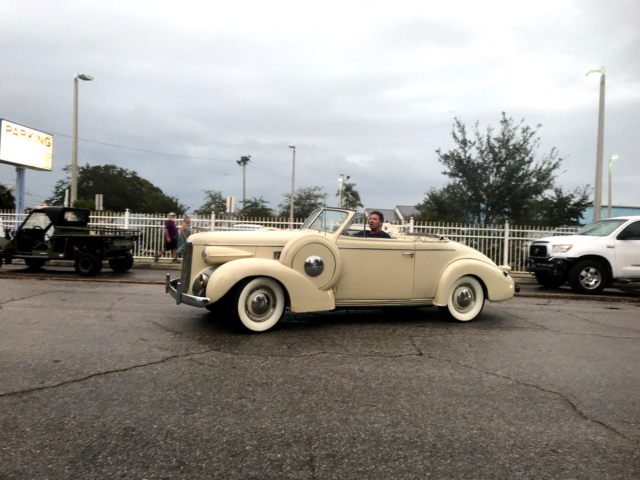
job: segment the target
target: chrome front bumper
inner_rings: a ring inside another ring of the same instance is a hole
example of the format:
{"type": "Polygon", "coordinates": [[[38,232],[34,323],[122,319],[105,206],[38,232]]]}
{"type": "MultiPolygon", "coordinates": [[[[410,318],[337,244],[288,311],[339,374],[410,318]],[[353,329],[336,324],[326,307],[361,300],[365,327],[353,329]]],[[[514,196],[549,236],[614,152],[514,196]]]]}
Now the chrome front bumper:
{"type": "Polygon", "coordinates": [[[176,301],[177,306],[182,303],[192,306],[199,307],[204,307],[210,303],[210,299],[207,297],[201,297],[185,294],[179,292],[180,286],[180,279],[171,280],[170,274],[167,274],[165,288],[165,292],[171,295],[176,301]]]}

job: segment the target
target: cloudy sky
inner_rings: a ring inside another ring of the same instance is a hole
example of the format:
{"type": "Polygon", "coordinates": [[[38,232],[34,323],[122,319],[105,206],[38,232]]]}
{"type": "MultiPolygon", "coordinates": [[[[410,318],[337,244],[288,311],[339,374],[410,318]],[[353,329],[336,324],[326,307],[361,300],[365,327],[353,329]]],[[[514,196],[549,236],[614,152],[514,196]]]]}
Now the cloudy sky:
{"type": "MultiPolygon", "coordinates": [[[[542,124],[540,157],[555,146],[564,160],[557,183],[567,189],[594,183],[595,176],[599,75],[584,76],[589,69],[607,66],[604,156],[620,155],[614,166],[614,204],[640,206],[640,1],[435,2],[401,1],[280,2],[232,1],[23,1],[1,3],[0,117],[54,134],[53,172],[27,171],[27,207],[47,198],[71,156],[73,78],[76,72],[87,72],[96,80],[80,84],[79,164],[113,164],[134,170],[193,209],[201,205],[205,189],[219,190],[226,196],[242,197],[242,169],[235,163],[242,155],[252,155],[247,171],[247,197],[263,197],[275,208],[291,188],[292,144],[297,146],[295,188],[321,185],[334,205],[339,173],[350,175],[366,207],[389,208],[421,202],[427,190],[448,182],[434,150],[454,147],[450,133],[455,115],[469,125],[497,126],[501,112],[532,125],[542,124]]],[[[0,163],[0,184],[15,185],[15,168],[0,163]]],[[[604,172],[603,203],[608,198],[604,172]]]]}

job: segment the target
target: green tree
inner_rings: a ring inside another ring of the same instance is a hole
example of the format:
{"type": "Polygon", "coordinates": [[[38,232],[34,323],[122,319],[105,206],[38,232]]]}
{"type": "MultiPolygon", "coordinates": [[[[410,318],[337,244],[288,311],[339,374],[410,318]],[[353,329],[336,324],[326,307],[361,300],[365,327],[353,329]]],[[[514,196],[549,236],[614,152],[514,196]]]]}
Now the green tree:
{"type": "MultiPolygon", "coordinates": [[[[350,183],[344,182],[342,189],[342,207],[356,210],[360,207],[363,207],[359,193],[353,188],[357,185],[354,183],[350,183]]],[[[336,192],[336,197],[340,197],[340,189],[336,192]]]]}
{"type": "Polygon", "coordinates": [[[13,194],[10,189],[1,184],[0,185],[0,209],[15,209],[15,198],[13,194]]]}
{"type": "Polygon", "coordinates": [[[239,212],[239,216],[252,217],[273,217],[275,212],[266,205],[270,202],[264,200],[263,197],[257,198],[253,197],[253,198],[248,199],[244,202],[242,210],[239,212]]]}
{"type": "Polygon", "coordinates": [[[442,173],[452,180],[442,189],[431,189],[418,207],[421,213],[420,220],[431,220],[484,223],[488,224],[508,221],[519,224],[567,225],[576,222],[586,207],[589,194],[587,185],[567,194],[555,185],[556,173],[562,162],[555,148],[537,160],[536,155],[540,145],[539,125],[534,128],[524,125],[524,120],[517,124],[503,112],[497,133],[490,125],[485,134],[481,134],[477,122],[473,129],[473,139],[469,138],[466,126],[459,118],[455,118],[452,135],[457,147],[448,151],[436,150],[439,160],[447,169],[442,173]]]}
{"type": "MultiPolygon", "coordinates": [[[[323,206],[324,204],[324,190],[320,187],[317,186],[313,187],[305,187],[296,190],[294,196],[294,217],[299,219],[306,218],[315,210],[323,206]]],[[[290,215],[290,193],[283,194],[283,202],[278,205],[279,216],[288,218],[290,215]]]]}
{"type": "MultiPolygon", "coordinates": [[[[180,215],[186,213],[187,207],[183,205],[174,197],[167,195],[159,188],[147,180],[140,177],[135,171],[122,168],[112,164],[91,166],[87,164],[78,168],[78,199],[74,205],[88,208],[93,205],[95,194],[104,194],[104,210],[123,211],[128,208],[133,212],[144,213],[165,213],[169,211],[173,211],[180,215]]],[[[63,168],[68,177],[58,181],[55,185],[51,197],[46,201],[53,205],[61,205],[64,201],[65,191],[70,185],[70,166],[68,165],[63,168]]]]}
{"type": "Polygon", "coordinates": [[[226,211],[226,199],[222,195],[221,191],[209,190],[204,190],[205,194],[205,201],[194,213],[198,215],[209,215],[213,212],[217,215],[224,214],[226,211]]]}

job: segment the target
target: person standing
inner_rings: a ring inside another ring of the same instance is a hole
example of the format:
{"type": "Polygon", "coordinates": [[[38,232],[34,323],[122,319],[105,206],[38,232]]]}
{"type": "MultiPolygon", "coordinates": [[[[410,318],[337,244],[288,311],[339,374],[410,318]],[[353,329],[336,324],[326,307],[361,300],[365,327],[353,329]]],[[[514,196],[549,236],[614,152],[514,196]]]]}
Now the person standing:
{"type": "Polygon", "coordinates": [[[175,224],[175,219],[176,215],[174,212],[170,212],[164,226],[164,248],[157,253],[154,257],[155,262],[158,262],[159,257],[168,251],[171,251],[172,257],[174,263],[178,263],[177,256],[177,228],[175,224]]]}
{"type": "Polygon", "coordinates": [[[178,245],[177,252],[180,257],[182,257],[186,243],[186,241],[192,233],[191,228],[191,219],[188,215],[184,217],[178,236],[178,245]]]}

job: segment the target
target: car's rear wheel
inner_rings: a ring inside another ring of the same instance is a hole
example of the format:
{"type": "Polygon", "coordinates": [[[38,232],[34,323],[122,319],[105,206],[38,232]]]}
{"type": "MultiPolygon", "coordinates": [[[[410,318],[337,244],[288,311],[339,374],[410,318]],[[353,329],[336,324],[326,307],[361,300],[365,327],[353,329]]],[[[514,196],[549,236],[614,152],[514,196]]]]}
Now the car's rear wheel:
{"type": "Polygon", "coordinates": [[[599,262],[592,260],[584,260],[577,263],[571,270],[569,274],[569,282],[573,290],[579,293],[588,294],[595,294],[599,293],[604,289],[608,282],[608,273],[605,267],[599,262]]]}
{"type": "Polygon", "coordinates": [[[547,274],[540,273],[536,273],[535,276],[537,283],[546,288],[552,288],[554,289],[562,287],[566,281],[564,278],[547,274]]]}
{"type": "Polygon", "coordinates": [[[75,269],[78,274],[85,277],[92,277],[97,275],[101,271],[102,267],[102,259],[97,255],[90,253],[81,253],[76,257],[75,264],[75,269]]]}
{"type": "Polygon", "coordinates": [[[28,268],[32,270],[36,270],[41,268],[45,265],[46,261],[45,259],[35,258],[26,258],[24,261],[28,268]]]}
{"type": "Polygon", "coordinates": [[[464,276],[455,281],[449,292],[447,306],[439,306],[439,310],[447,319],[457,322],[465,322],[473,320],[480,314],[484,306],[485,298],[484,292],[481,284],[476,278],[469,276],[464,276]]]}
{"type": "Polygon", "coordinates": [[[241,283],[236,290],[232,307],[237,326],[247,331],[254,332],[263,332],[272,328],[280,321],[285,309],[285,297],[283,289],[276,280],[266,277],[258,277],[241,283]]]}
{"type": "Polygon", "coordinates": [[[109,265],[112,270],[116,272],[125,272],[131,269],[134,263],[134,259],[132,254],[130,252],[126,252],[124,257],[109,259],[109,265]]]}

